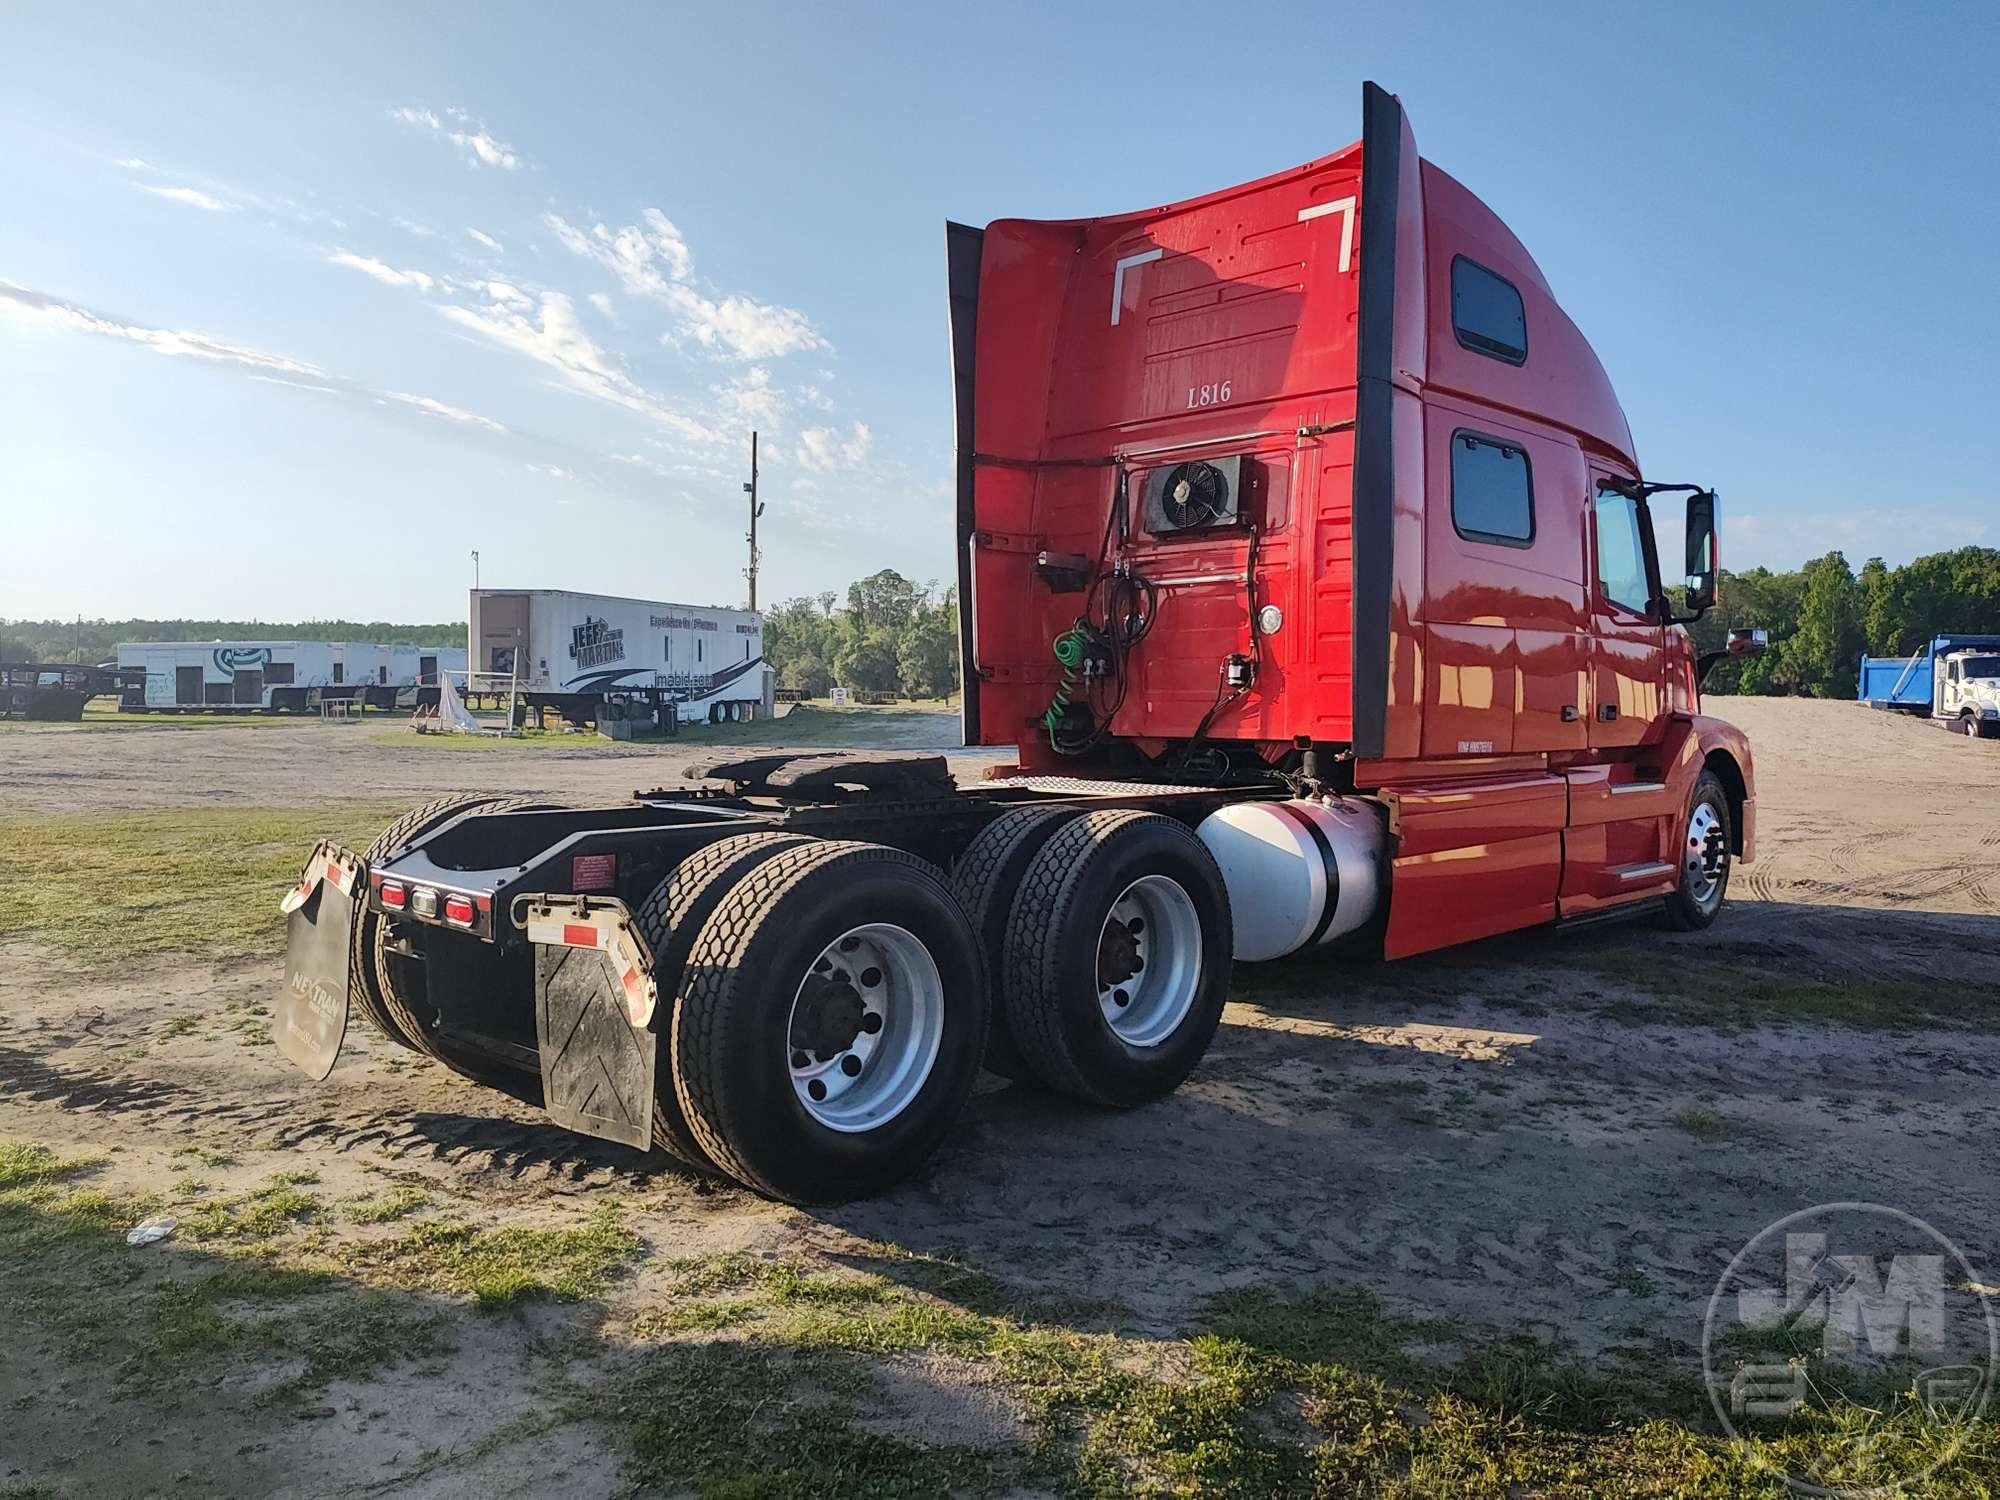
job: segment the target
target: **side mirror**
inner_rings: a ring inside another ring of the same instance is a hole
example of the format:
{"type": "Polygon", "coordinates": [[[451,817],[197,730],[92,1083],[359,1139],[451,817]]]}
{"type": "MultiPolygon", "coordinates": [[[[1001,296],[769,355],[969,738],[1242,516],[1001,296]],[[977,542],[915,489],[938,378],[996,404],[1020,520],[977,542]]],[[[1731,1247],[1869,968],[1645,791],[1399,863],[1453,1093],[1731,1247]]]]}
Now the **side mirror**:
{"type": "Polygon", "coordinates": [[[1724,650],[1703,653],[1696,662],[1696,684],[1704,682],[1710,670],[1719,662],[1727,658],[1746,658],[1764,654],[1768,647],[1768,632],[1762,628],[1739,628],[1729,630],[1724,650]]]}
{"type": "Polygon", "coordinates": [[[1688,499],[1686,513],[1685,552],[1685,581],[1688,607],[1698,614],[1713,607],[1717,603],[1718,577],[1716,518],[1717,495],[1711,490],[1694,492],[1688,499]]]}

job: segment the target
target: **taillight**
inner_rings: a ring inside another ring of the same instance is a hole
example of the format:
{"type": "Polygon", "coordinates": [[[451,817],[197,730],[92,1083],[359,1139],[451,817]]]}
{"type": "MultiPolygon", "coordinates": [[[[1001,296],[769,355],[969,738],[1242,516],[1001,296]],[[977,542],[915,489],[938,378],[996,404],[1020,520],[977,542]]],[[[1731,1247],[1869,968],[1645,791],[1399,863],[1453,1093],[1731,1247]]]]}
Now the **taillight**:
{"type": "Polygon", "coordinates": [[[473,924],[475,916],[475,907],[471,898],[459,895],[446,896],[443,906],[443,914],[446,921],[452,924],[468,928],[473,924]]]}
{"type": "Polygon", "coordinates": [[[382,905],[387,909],[402,910],[407,906],[407,889],[400,881],[383,880],[379,886],[379,894],[382,905]]]}

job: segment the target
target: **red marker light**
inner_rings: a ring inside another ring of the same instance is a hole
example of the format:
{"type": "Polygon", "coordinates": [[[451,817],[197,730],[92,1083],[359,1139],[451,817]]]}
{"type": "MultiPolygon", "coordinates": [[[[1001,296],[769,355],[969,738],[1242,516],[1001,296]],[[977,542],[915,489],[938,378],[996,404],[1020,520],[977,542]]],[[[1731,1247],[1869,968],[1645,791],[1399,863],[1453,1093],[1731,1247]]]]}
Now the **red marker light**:
{"type": "Polygon", "coordinates": [[[443,913],[447,922],[457,926],[470,927],[475,920],[475,909],[473,901],[469,897],[457,895],[446,896],[443,905],[443,913]]]}
{"type": "Polygon", "coordinates": [[[380,883],[379,892],[381,903],[386,909],[403,910],[407,905],[407,892],[405,886],[399,881],[384,880],[380,883]]]}

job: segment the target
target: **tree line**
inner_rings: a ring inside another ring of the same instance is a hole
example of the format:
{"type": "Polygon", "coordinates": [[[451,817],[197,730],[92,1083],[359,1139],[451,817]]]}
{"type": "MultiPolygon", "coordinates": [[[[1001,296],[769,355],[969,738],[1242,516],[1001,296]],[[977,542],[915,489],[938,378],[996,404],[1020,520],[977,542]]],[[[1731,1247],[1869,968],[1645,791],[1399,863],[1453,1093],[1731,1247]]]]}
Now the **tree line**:
{"type": "Polygon", "coordinates": [[[120,620],[0,620],[0,661],[79,662],[94,664],[113,660],[120,642],[266,640],[345,641],[435,647],[463,647],[468,639],[466,622],[408,625],[380,621],[310,620],[295,622],[137,618],[120,620]]]}
{"type": "Polygon", "coordinates": [[[1691,629],[1698,650],[1720,650],[1731,628],[1762,627],[1769,633],[1770,647],[1763,656],[1718,664],[1703,687],[1705,692],[1852,698],[1857,690],[1859,657],[1909,655],[1938,633],[2000,633],[2000,549],[1971,546],[1921,557],[1894,569],[1871,557],[1856,574],[1843,553],[1835,550],[1786,573],[1759,567],[1723,577],[1720,605],[1691,629]]]}
{"type": "Polygon", "coordinates": [[[883,569],[850,585],[844,598],[832,591],[789,599],[764,612],[763,640],[765,656],[778,669],[778,686],[824,698],[833,686],[919,698],[942,698],[960,686],[956,588],[920,585],[891,569],[883,569]]]}

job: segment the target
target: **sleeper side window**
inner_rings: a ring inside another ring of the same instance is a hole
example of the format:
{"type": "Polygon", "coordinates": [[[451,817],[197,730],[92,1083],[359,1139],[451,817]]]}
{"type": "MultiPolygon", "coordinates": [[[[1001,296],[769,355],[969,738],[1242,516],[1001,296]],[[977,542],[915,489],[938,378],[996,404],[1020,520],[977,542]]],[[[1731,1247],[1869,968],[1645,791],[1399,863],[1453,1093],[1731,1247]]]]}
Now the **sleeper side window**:
{"type": "Polygon", "coordinates": [[[1453,260],[1451,268],[1453,329],[1460,344],[1483,355],[1514,365],[1523,365],[1528,352],[1523,302],[1518,289],[1504,278],[1462,255],[1453,260]]]}
{"type": "Polygon", "coordinates": [[[1605,599],[1632,613],[1649,614],[1651,596],[1637,501],[1609,486],[1600,486],[1596,492],[1595,521],[1598,584],[1605,599]]]}
{"type": "Polygon", "coordinates": [[[1451,500],[1453,523],[1460,536],[1469,540],[1524,547],[1532,543],[1534,531],[1531,469],[1525,450],[1518,445],[1464,431],[1454,433],[1451,444],[1451,500]]]}

